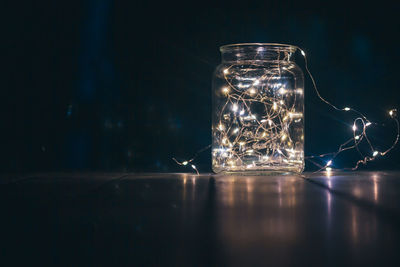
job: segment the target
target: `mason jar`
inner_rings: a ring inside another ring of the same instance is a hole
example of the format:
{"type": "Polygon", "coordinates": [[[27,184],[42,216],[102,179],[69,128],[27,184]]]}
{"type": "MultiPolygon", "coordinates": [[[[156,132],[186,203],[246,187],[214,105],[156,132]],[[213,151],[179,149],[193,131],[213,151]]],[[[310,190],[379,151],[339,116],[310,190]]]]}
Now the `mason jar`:
{"type": "Polygon", "coordinates": [[[220,47],[222,61],[213,74],[212,93],[212,168],[215,173],[234,172],[290,172],[301,173],[304,168],[304,76],[302,71],[293,60],[297,47],[292,45],[263,43],[245,43],[241,44],[231,44],[220,47]]]}

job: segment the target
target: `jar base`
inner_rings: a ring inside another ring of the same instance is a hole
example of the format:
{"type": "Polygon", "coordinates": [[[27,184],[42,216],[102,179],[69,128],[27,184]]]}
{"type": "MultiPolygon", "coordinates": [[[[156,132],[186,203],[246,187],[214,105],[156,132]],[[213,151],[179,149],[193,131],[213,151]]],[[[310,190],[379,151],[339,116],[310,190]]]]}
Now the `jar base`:
{"type": "Polygon", "coordinates": [[[297,175],[302,173],[304,169],[304,167],[295,168],[291,167],[293,168],[272,168],[258,169],[248,170],[244,169],[232,170],[213,168],[214,173],[218,175],[236,175],[243,176],[247,175],[264,176],[288,175],[297,175]]]}

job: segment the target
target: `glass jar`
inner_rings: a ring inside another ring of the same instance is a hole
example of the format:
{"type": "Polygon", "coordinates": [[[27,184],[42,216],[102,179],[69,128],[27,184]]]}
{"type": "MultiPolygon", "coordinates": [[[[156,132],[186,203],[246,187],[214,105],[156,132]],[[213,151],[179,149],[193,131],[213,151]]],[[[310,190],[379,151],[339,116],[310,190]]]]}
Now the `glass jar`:
{"type": "Polygon", "coordinates": [[[212,104],[212,168],[215,173],[226,172],[302,172],[304,168],[304,76],[302,71],[293,60],[297,47],[291,45],[262,43],[229,44],[219,48],[222,54],[222,62],[217,68],[213,75],[212,104]]]}

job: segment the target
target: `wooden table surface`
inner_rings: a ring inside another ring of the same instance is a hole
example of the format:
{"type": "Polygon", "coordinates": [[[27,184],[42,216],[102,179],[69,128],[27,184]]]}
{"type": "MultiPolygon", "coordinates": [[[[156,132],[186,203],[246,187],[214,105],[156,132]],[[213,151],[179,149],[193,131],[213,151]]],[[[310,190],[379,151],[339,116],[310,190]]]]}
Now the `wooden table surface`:
{"type": "Polygon", "coordinates": [[[326,173],[280,176],[220,176],[205,174],[198,176],[190,174],[68,173],[51,173],[20,175],[1,175],[0,180],[0,206],[2,213],[0,220],[0,262],[2,266],[25,265],[111,266],[121,265],[148,266],[340,266],[346,265],[400,266],[400,172],[372,172],[326,173]]]}

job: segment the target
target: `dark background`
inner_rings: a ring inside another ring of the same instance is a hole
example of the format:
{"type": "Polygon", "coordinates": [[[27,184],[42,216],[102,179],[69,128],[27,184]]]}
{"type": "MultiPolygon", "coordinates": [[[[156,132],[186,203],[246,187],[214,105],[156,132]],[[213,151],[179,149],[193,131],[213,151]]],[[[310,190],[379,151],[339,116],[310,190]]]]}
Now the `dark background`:
{"type": "MultiPolygon", "coordinates": [[[[191,171],[179,167],[170,159],[174,157],[186,158],[211,143],[211,75],[220,61],[219,46],[230,43],[251,42],[273,42],[294,44],[303,48],[307,53],[311,70],[323,95],[339,107],[350,106],[364,112],[370,119],[387,123],[387,127],[370,133],[379,150],[384,150],[393,140],[395,134],[394,125],[388,120],[387,109],[398,107],[400,97],[399,82],[399,1],[347,2],[329,1],[275,1],[206,3],[202,1],[175,4],[171,2],[93,0],[89,1],[16,1],[3,4],[2,27],[2,43],[4,47],[1,63],[3,68],[1,82],[1,130],[0,167],[2,172],[85,170],[114,171],[191,171]]],[[[306,155],[333,151],[351,135],[352,115],[334,112],[318,100],[307,77],[306,84],[306,155]]],[[[384,159],[379,159],[366,167],[372,169],[398,169],[400,161],[398,146],[384,159]]],[[[200,171],[210,171],[210,151],[205,151],[196,162],[200,171]]],[[[352,166],[357,154],[347,153],[335,162],[335,167],[352,166]]],[[[298,57],[297,63],[304,68],[304,62],[298,57]]]]}

